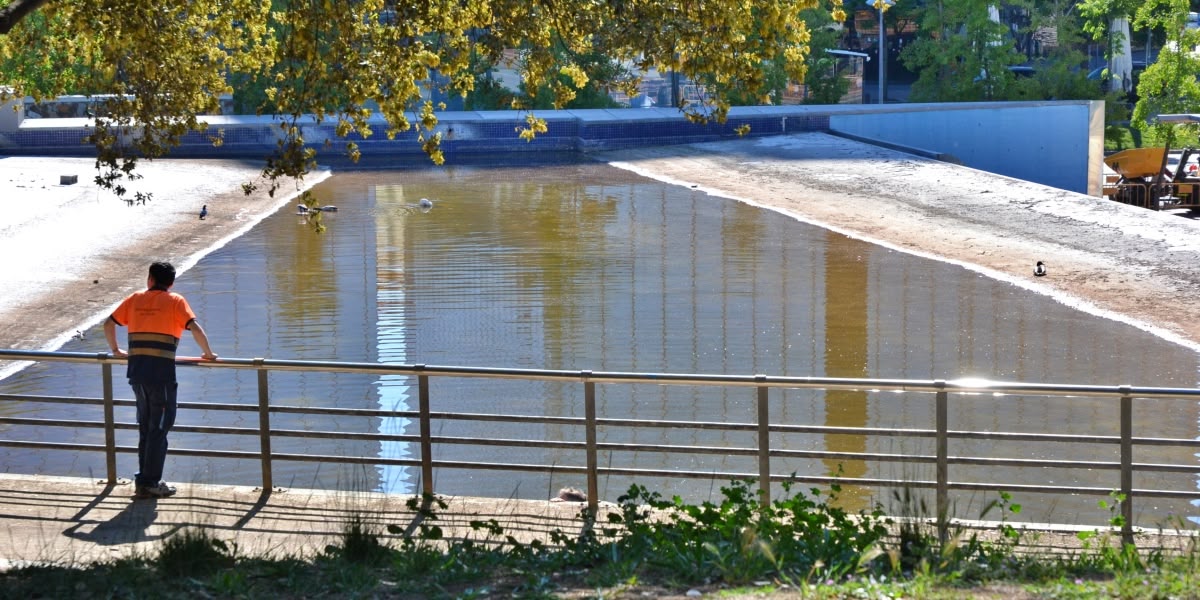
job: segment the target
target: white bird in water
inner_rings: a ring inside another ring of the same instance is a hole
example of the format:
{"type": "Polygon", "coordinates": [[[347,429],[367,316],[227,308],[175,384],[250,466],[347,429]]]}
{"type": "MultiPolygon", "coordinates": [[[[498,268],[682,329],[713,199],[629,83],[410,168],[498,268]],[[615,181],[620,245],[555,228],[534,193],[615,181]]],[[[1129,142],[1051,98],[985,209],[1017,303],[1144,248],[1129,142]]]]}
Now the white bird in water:
{"type": "Polygon", "coordinates": [[[427,198],[421,198],[418,204],[421,208],[426,210],[431,209],[433,205],[432,201],[427,198]]]}
{"type": "Polygon", "coordinates": [[[1034,271],[1035,276],[1039,277],[1047,275],[1047,269],[1043,261],[1037,261],[1034,271]]]}

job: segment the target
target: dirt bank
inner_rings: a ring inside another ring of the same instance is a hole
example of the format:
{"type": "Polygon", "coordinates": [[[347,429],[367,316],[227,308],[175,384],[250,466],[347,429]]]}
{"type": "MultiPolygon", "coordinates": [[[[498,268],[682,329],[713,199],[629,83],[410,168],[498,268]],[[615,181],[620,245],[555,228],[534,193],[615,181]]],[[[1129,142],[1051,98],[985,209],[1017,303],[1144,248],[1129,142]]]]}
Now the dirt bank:
{"type": "Polygon", "coordinates": [[[601,153],[597,157],[641,174],[769,208],[827,228],[912,253],[957,263],[1104,316],[1128,322],[1195,349],[1200,349],[1200,306],[1188,300],[1200,296],[1200,223],[1179,214],[1162,213],[901,153],[820,133],[601,153]],[[1035,278],[1033,269],[1038,260],[1047,262],[1049,275],[1035,278]]]}

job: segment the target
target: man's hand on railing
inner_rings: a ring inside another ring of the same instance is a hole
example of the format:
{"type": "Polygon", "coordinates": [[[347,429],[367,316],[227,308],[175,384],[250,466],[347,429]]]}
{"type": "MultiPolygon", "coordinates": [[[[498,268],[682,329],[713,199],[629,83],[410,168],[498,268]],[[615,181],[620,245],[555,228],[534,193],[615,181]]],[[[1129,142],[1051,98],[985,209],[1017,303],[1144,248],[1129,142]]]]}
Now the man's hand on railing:
{"type": "Polygon", "coordinates": [[[129,355],[125,351],[118,347],[116,348],[112,348],[110,354],[115,358],[125,358],[129,355]]]}

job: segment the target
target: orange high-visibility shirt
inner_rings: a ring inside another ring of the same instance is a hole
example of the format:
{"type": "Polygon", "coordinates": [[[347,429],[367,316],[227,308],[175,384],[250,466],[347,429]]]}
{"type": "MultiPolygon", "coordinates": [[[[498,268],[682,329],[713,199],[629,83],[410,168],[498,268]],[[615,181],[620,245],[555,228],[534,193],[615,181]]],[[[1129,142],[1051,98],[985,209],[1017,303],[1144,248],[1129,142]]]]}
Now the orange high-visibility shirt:
{"type": "Polygon", "coordinates": [[[129,356],[127,374],[130,381],[143,382],[175,382],[175,356],[180,336],[196,317],[185,298],[160,287],[130,294],[109,317],[116,323],[128,329],[129,356]]]}

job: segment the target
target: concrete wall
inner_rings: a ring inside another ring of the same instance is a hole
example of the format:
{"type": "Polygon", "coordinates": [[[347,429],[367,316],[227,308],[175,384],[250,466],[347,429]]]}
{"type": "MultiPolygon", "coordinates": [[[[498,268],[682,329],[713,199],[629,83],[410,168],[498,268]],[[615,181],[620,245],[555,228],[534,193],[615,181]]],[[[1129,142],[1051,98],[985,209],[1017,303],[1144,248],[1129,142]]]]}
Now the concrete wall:
{"type": "Polygon", "coordinates": [[[20,97],[6,102],[0,102],[0,132],[11,131],[18,129],[24,118],[24,105],[20,97]]]}
{"type": "MultiPolygon", "coordinates": [[[[738,138],[738,127],[748,126],[750,138],[807,131],[830,131],[882,143],[934,158],[952,158],[967,166],[1074,191],[1099,195],[1099,171],[1103,145],[1103,103],[1068,100],[1063,102],[849,105],[813,106],[743,107],[732,109],[726,124],[692,124],[674,109],[626,109],[535,112],[548,121],[549,131],[528,142],[520,139],[516,131],[525,126],[526,113],[516,111],[440,112],[438,129],[444,136],[442,148],[447,160],[475,157],[506,161],[531,161],[530,152],[550,156],[633,147],[690,143],[738,138]]],[[[203,117],[209,126],[208,132],[187,134],[171,157],[231,157],[261,159],[273,152],[279,139],[278,121],[270,117],[242,116],[203,117]],[[223,144],[214,147],[211,136],[220,136],[223,144]]],[[[321,162],[336,164],[347,140],[357,142],[364,156],[377,164],[428,163],[414,132],[402,132],[389,140],[385,121],[377,120],[369,137],[336,138],[333,122],[318,123],[310,119],[301,124],[304,140],[318,149],[321,162]]],[[[87,118],[27,119],[6,126],[0,120],[0,154],[93,156],[94,148],[82,142],[90,123],[87,118]]]]}
{"type": "Polygon", "coordinates": [[[876,112],[830,117],[830,129],[864,139],[872,139],[949,155],[970,167],[1077,192],[1099,195],[1101,182],[1100,166],[1103,158],[1103,101],[1064,101],[1060,102],[997,103],[969,103],[886,105],[876,112]]]}

